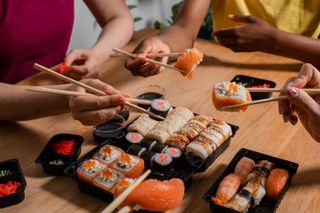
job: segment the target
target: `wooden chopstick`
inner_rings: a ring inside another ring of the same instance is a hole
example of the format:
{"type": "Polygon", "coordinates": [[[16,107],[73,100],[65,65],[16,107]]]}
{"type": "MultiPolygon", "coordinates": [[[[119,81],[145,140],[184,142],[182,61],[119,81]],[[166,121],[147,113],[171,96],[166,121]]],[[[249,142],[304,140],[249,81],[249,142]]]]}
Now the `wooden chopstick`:
{"type": "MultiPolygon", "coordinates": [[[[71,96],[77,96],[94,95],[90,93],[72,91],[57,89],[43,87],[37,86],[29,86],[25,88],[27,91],[38,92],[48,93],[53,94],[57,94],[71,96]]],[[[127,101],[131,103],[136,104],[150,105],[151,103],[151,101],[147,100],[136,99],[132,98],[126,98],[127,101]]]]}
{"type": "Polygon", "coordinates": [[[121,208],[117,213],[130,213],[132,209],[131,208],[130,206],[125,206],[121,208]]]}
{"type": "MultiPolygon", "coordinates": [[[[148,53],[150,54],[146,54],[146,57],[168,57],[166,56],[171,57],[177,57],[181,54],[179,53],[148,53]]],[[[112,53],[111,55],[110,53],[110,57],[121,57],[126,56],[126,55],[119,53],[112,53]]],[[[136,56],[134,57],[138,57],[138,54],[133,54],[131,54],[136,56]]]]}
{"type": "MultiPolygon", "coordinates": [[[[281,88],[245,88],[250,92],[285,92],[285,89],[281,88]]],[[[306,92],[307,93],[320,93],[320,89],[318,88],[303,88],[302,90],[306,92]]]]}
{"type": "MultiPolygon", "coordinates": [[[[184,74],[188,74],[188,72],[184,70],[178,68],[167,64],[165,63],[160,62],[152,59],[146,58],[145,59],[145,60],[151,63],[153,63],[173,70],[178,71],[184,74]]],[[[126,55],[130,57],[137,57],[137,55],[124,51],[120,49],[114,48],[113,51],[126,55]]]]}
{"type": "MultiPolygon", "coordinates": [[[[35,68],[38,70],[51,75],[58,78],[70,83],[73,83],[79,86],[84,88],[89,91],[92,92],[97,95],[107,95],[106,93],[102,91],[90,86],[78,81],[63,75],[52,70],[39,64],[35,63],[34,65],[34,69],[35,68]]],[[[125,105],[132,108],[133,109],[137,110],[138,112],[142,112],[150,115],[161,120],[164,120],[165,118],[161,116],[155,114],[145,109],[131,103],[127,101],[125,101],[125,105]]]]}
{"type": "Polygon", "coordinates": [[[255,101],[251,101],[241,104],[232,105],[221,108],[221,110],[228,110],[235,109],[246,106],[259,104],[264,103],[276,101],[283,100],[287,99],[287,96],[282,96],[278,97],[272,98],[257,100],[255,101]]]}
{"type": "Polygon", "coordinates": [[[112,211],[116,209],[129,195],[136,187],[144,181],[151,172],[151,170],[149,169],[145,171],[131,186],[126,189],[107,206],[101,213],[112,213],[112,211]]]}

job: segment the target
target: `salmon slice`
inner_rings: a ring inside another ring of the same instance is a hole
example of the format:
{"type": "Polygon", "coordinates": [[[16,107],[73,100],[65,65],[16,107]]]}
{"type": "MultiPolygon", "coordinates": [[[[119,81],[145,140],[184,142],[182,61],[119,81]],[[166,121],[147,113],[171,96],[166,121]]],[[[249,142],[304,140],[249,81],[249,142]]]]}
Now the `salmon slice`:
{"type": "Polygon", "coordinates": [[[267,197],[271,198],[275,200],[279,199],[287,181],[289,177],[289,174],[287,170],[283,169],[275,168],[270,173],[270,174],[267,179],[266,184],[266,191],[267,197]]]}
{"type": "Polygon", "coordinates": [[[176,178],[174,178],[168,181],[162,181],[150,179],[145,181],[136,188],[127,198],[121,205],[122,206],[131,205],[129,206],[137,205],[146,210],[150,211],[163,212],[177,208],[181,203],[183,199],[185,189],[183,181],[176,178]]]}
{"type": "Polygon", "coordinates": [[[186,72],[180,73],[184,76],[186,76],[190,79],[194,78],[193,77],[193,72],[192,72],[200,63],[203,59],[203,53],[198,50],[194,48],[192,49],[188,49],[184,52],[179,54],[178,60],[177,61],[175,65],[175,67],[185,71],[186,72]]]}

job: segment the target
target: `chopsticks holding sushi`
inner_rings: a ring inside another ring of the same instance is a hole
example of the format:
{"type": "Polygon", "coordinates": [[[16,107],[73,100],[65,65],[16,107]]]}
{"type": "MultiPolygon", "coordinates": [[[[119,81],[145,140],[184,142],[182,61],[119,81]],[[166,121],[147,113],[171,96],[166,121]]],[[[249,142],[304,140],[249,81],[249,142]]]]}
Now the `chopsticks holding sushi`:
{"type": "Polygon", "coordinates": [[[112,201],[101,213],[111,213],[123,202],[136,187],[144,181],[151,172],[151,170],[147,169],[149,170],[147,170],[129,187],[122,192],[117,198],[112,201]]]}
{"type": "MultiPolygon", "coordinates": [[[[70,96],[81,96],[88,95],[92,95],[94,94],[84,92],[80,92],[72,91],[57,89],[43,87],[37,86],[30,86],[26,88],[27,91],[38,92],[48,93],[53,94],[58,94],[70,96]]],[[[150,105],[151,103],[151,101],[147,100],[136,99],[132,98],[126,98],[126,102],[127,101],[131,103],[136,104],[150,105]]]]}
{"type": "MultiPolygon", "coordinates": [[[[70,83],[72,83],[81,87],[95,94],[100,96],[107,95],[106,93],[102,91],[83,83],[68,77],[54,71],[50,69],[39,64],[35,63],[34,66],[34,68],[38,70],[51,75],[58,78],[70,83]]],[[[149,111],[136,105],[131,103],[127,101],[125,101],[125,105],[139,112],[145,113],[150,115],[161,120],[164,120],[165,118],[149,111]]]]}
{"type": "MultiPolygon", "coordinates": [[[[285,92],[285,89],[281,88],[245,88],[250,92],[285,92]]],[[[320,93],[320,89],[316,88],[303,88],[302,90],[306,92],[307,93],[311,94],[314,93],[320,93]]]]}

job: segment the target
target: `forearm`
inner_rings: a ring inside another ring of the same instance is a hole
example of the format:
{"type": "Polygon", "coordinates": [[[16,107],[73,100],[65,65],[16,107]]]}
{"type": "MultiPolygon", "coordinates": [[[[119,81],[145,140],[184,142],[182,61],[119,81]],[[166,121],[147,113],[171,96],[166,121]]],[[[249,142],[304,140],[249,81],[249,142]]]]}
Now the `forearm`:
{"type": "Polygon", "coordinates": [[[283,31],[277,30],[275,34],[275,44],[274,51],[269,53],[271,53],[292,58],[296,59],[313,64],[314,65],[319,66],[320,64],[320,40],[315,39],[303,36],[285,32],[283,31]]]}
{"type": "MultiPolygon", "coordinates": [[[[26,91],[24,86],[11,85],[0,83],[0,120],[9,120],[13,121],[26,120],[32,119],[64,113],[69,111],[68,100],[67,96],[46,94],[26,91]]],[[[68,85],[60,85],[58,86],[54,86],[54,88],[65,89],[68,85]]]]}

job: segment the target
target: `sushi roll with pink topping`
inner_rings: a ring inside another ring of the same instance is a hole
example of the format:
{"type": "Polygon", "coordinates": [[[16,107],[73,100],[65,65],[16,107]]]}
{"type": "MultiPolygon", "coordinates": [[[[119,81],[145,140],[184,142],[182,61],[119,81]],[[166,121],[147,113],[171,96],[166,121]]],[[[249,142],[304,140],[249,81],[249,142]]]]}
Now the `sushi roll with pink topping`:
{"type": "Polygon", "coordinates": [[[150,111],[154,113],[163,117],[166,117],[169,112],[171,108],[171,104],[166,100],[162,99],[157,99],[153,100],[150,106],[150,111]]]}
{"type": "Polygon", "coordinates": [[[154,157],[154,171],[157,173],[165,174],[166,173],[170,171],[171,171],[172,167],[173,160],[171,156],[167,154],[161,153],[156,153],[154,157]]]}
{"type": "Polygon", "coordinates": [[[129,145],[134,144],[140,144],[144,137],[143,136],[143,135],[137,132],[128,132],[125,137],[126,140],[129,145]]]}
{"type": "Polygon", "coordinates": [[[80,167],[78,167],[76,171],[79,178],[84,181],[91,183],[95,176],[99,174],[99,172],[105,168],[106,168],[106,165],[102,163],[97,160],[91,159],[84,161],[80,167]]]}
{"type": "Polygon", "coordinates": [[[143,172],[145,168],[143,159],[142,159],[138,157],[127,154],[122,154],[118,160],[114,163],[112,167],[117,170],[123,173],[126,177],[131,178],[136,178],[140,176],[143,172]]]}
{"type": "Polygon", "coordinates": [[[105,145],[96,152],[93,156],[94,159],[101,161],[101,162],[107,164],[105,165],[109,165],[111,164],[123,154],[124,152],[123,150],[114,146],[109,145],[105,145]]]}

